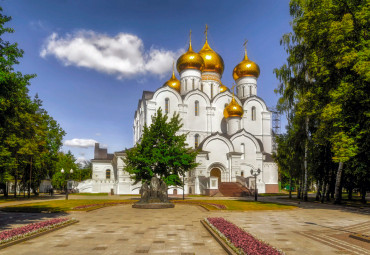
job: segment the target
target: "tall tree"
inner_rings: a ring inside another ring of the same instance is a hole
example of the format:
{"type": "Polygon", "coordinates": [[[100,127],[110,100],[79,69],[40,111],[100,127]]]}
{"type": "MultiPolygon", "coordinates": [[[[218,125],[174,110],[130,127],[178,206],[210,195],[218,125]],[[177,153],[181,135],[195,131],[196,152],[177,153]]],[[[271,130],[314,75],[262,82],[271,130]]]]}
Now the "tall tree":
{"type": "Polygon", "coordinates": [[[365,0],[344,1],[340,0],[290,0],[290,13],[293,18],[292,27],[294,32],[284,35],[282,41],[288,53],[288,64],[275,71],[282,84],[279,91],[284,98],[294,99],[296,103],[295,107],[300,105],[303,115],[309,118],[313,128],[311,133],[315,144],[325,145],[329,142],[332,154],[332,161],[337,163],[335,190],[335,202],[340,204],[341,177],[344,164],[360,153],[365,147],[364,142],[369,135],[370,107],[370,96],[368,86],[370,79],[370,69],[369,60],[370,56],[368,27],[370,27],[370,2],[365,0]]]}
{"type": "Polygon", "coordinates": [[[130,173],[132,178],[136,183],[142,181],[150,181],[151,177],[156,176],[165,181],[167,185],[183,185],[180,176],[184,176],[186,172],[197,166],[195,159],[198,152],[186,147],[186,134],[178,135],[177,133],[182,126],[179,114],[175,114],[169,121],[167,114],[164,116],[160,107],[153,117],[152,115],[152,123],[150,127],[144,126],[143,136],[140,141],[133,148],[126,151],[127,154],[124,160],[126,166],[125,170],[130,173]]]}

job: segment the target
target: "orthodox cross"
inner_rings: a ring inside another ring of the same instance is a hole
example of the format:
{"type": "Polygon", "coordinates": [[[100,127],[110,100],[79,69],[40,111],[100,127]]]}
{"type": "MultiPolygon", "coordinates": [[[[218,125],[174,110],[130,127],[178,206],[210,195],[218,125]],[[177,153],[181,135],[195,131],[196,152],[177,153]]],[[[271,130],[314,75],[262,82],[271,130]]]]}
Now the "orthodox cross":
{"type": "Polygon", "coordinates": [[[238,85],[234,84],[233,85],[231,88],[233,92],[233,98],[235,96],[234,89],[234,88],[238,85]]]}
{"type": "Polygon", "coordinates": [[[246,38],[243,44],[245,50],[245,54],[247,57],[247,45],[248,41],[246,38]]]}
{"type": "Polygon", "coordinates": [[[192,32],[190,28],[189,39],[190,37],[190,44],[191,42],[191,34],[192,32]]]}
{"type": "Polygon", "coordinates": [[[204,32],[206,37],[206,41],[207,41],[207,37],[208,25],[206,24],[205,28],[205,32],[204,32]]]}

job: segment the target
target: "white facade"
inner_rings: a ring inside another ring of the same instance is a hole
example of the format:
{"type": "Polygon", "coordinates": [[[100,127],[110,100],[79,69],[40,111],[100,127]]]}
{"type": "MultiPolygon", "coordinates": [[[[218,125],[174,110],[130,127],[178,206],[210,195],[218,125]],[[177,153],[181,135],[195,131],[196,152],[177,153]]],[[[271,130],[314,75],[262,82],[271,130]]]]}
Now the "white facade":
{"type": "MultiPolygon", "coordinates": [[[[133,132],[134,145],[140,140],[144,125],[150,125],[152,117],[160,106],[163,111],[171,116],[175,113],[179,113],[184,125],[179,133],[186,133],[188,146],[199,149],[197,160],[200,164],[197,168],[188,173],[185,179],[185,194],[206,194],[207,189],[214,189],[214,176],[221,175],[217,182],[239,182],[251,189],[251,170],[261,169],[261,174],[257,176],[257,186],[259,193],[272,192],[278,192],[278,169],[271,156],[272,152],[272,115],[263,100],[257,96],[257,77],[242,77],[237,80],[235,100],[242,108],[244,112],[243,117],[230,117],[225,120],[224,113],[225,106],[229,104],[233,96],[228,90],[220,93],[221,83],[221,74],[214,72],[203,72],[193,69],[186,69],[180,72],[180,81],[181,87],[179,91],[166,85],[159,88],[154,92],[144,91],[137,108],[134,118],[133,132]]],[[[115,194],[138,194],[139,190],[137,186],[133,186],[129,174],[125,172],[122,158],[125,152],[117,152],[111,155],[97,145],[95,149],[95,157],[92,161],[93,165],[93,178],[79,185],[80,192],[111,192],[112,188],[115,194]]],[[[169,194],[175,193],[182,194],[182,189],[170,188],[169,194]]]]}

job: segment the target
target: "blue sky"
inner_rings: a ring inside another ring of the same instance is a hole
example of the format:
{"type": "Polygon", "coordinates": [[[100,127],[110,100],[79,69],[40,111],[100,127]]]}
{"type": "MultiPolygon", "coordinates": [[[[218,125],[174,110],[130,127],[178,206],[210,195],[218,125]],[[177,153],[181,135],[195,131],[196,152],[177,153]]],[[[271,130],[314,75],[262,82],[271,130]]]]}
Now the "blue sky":
{"type": "Polygon", "coordinates": [[[286,58],[285,49],[279,44],[283,34],[290,31],[289,0],[200,1],[134,1],[32,0],[2,0],[3,13],[14,18],[8,25],[16,31],[4,39],[18,43],[25,53],[16,69],[25,74],[37,74],[29,88],[32,96],[38,93],[43,102],[44,107],[60,124],[66,132],[63,151],[71,150],[77,158],[91,159],[93,155],[93,141],[97,141],[108,147],[109,153],[133,146],[133,134],[132,130],[134,113],[143,90],[154,91],[170,78],[172,61],[177,59],[187,48],[191,28],[193,49],[199,52],[205,40],[204,32],[205,24],[209,26],[208,35],[209,45],[224,58],[225,66],[222,82],[230,88],[233,84],[232,69],[243,59],[243,41],[248,38],[248,56],[260,66],[261,74],[258,80],[258,95],[264,99],[268,106],[275,106],[278,97],[273,93],[278,83],[272,70],[282,65],[286,58]]]}

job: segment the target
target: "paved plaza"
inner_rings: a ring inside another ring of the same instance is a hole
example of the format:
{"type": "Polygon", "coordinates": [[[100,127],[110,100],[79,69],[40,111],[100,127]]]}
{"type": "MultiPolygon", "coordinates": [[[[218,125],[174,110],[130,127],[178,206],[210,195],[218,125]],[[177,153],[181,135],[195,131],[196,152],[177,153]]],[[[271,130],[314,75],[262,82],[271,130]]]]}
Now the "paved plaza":
{"type": "MultiPolygon", "coordinates": [[[[184,254],[225,254],[225,252],[201,224],[200,220],[206,217],[224,217],[254,235],[289,254],[370,254],[370,244],[349,237],[350,234],[360,233],[370,235],[370,215],[340,210],[335,207],[320,207],[298,208],[293,210],[237,212],[233,211],[207,211],[197,206],[182,205],[176,204],[175,208],[171,209],[154,210],[134,209],[129,205],[114,206],[87,212],[72,213],[71,216],[78,219],[79,223],[73,225],[7,248],[0,250],[0,254],[184,254]]],[[[29,221],[42,218],[36,214],[18,214],[0,213],[0,219],[1,223],[9,217],[18,217],[18,221],[26,217],[29,221]]],[[[52,214],[40,214],[44,217],[53,217],[52,214]]]]}

